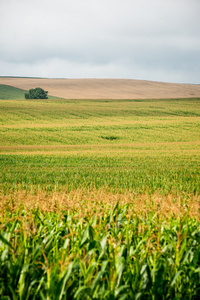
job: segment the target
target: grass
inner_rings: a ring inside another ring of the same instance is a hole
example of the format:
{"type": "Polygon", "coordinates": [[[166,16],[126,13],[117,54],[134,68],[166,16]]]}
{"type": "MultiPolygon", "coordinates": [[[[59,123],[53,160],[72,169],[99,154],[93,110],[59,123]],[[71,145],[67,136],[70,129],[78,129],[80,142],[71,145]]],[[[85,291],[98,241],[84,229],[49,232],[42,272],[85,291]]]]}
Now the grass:
{"type": "MultiPolygon", "coordinates": [[[[24,99],[25,97],[25,93],[28,91],[11,86],[5,85],[0,84],[0,100],[6,100],[15,99],[13,100],[24,99]]],[[[59,98],[55,97],[49,96],[50,99],[57,99],[59,98]]]]}
{"type": "Polygon", "coordinates": [[[13,99],[23,99],[26,91],[21,89],[6,85],[4,85],[0,84],[0,99],[4,100],[13,99]]]}
{"type": "Polygon", "coordinates": [[[0,101],[0,289],[1,299],[155,299],[198,299],[200,292],[200,133],[200,99],[187,99],[133,100],[94,100],[22,100],[18,99],[0,101]]]}

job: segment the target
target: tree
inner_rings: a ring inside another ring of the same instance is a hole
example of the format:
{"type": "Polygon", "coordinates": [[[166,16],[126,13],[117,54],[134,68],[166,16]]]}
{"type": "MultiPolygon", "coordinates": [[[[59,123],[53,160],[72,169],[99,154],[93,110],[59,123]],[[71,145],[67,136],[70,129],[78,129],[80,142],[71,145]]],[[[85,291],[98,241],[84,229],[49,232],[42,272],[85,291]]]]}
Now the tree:
{"type": "Polygon", "coordinates": [[[25,93],[25,99],[48,99],[48,95],[47,97],[48,91],[45,91],[41,88],[38,87],[34,89],[30,89],[28,93],[25,93]]]}

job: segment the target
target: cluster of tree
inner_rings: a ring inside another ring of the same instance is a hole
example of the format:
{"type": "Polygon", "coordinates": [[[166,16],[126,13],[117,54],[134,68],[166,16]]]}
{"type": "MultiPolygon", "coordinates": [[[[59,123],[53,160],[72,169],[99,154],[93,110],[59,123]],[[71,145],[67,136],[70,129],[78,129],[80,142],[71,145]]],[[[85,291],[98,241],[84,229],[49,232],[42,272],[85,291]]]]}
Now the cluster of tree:
{"type": "Polygon", "coordinates": [[[25,99],[48,99],[48,95],[47,97],[48,91],[45,91],[41,88],[38,87],[34,89],[30,89],[28,93],[25,93],[25,99]]]}

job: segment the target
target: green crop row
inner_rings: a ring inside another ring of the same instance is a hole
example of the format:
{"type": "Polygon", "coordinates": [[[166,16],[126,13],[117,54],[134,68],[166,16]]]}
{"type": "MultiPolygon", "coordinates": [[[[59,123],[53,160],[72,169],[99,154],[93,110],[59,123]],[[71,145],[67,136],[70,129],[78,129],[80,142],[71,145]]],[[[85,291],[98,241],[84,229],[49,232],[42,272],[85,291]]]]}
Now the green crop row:
{"type": "Polygon", "coordinates": [[[45,190],[52,191],[56,185],[68,191],[75,190],[78,188],[88,189],[93,188],[97,189],[101,188],[115,192],[124,192],[127,190],[137,193],[141,193],[145,192],[152,193],[159,191],[164,194],[175,192],[176,193],[199,194],[200,170],[200,164],[199,157],[193,155],[177,156],[159,155],[158,157],[145,155],[146,156],[139,155],[135,156],[111,157],[80,156],[76,155],[72,156],[49,156],[35,155],[31,156],[25,155],[0,155],[0,167],[1,171],[0,178],[0,186],[3,193],[9,193],[10,189],[21,188],[28,190],[34,187],[40,186],[45,190]]]}

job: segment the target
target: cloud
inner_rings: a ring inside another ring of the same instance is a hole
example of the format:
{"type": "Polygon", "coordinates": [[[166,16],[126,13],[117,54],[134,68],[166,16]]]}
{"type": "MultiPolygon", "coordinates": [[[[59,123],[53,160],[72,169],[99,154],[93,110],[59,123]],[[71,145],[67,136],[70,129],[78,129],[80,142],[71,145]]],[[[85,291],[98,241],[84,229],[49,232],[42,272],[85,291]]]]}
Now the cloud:
{"type": "Polygon", "coordinates": [[[164,81],[200,83],[200,37],[199,33],[200,21],[198,14],[200,10],[200,0],[194,0],[127,0],[123,1],[119,0],[55,0],[37,0],[33,1],[25,0],[0,0],[0,69],[1,75],[32,76],[79,78],[87,77],[135,78],[164,81]]]}

